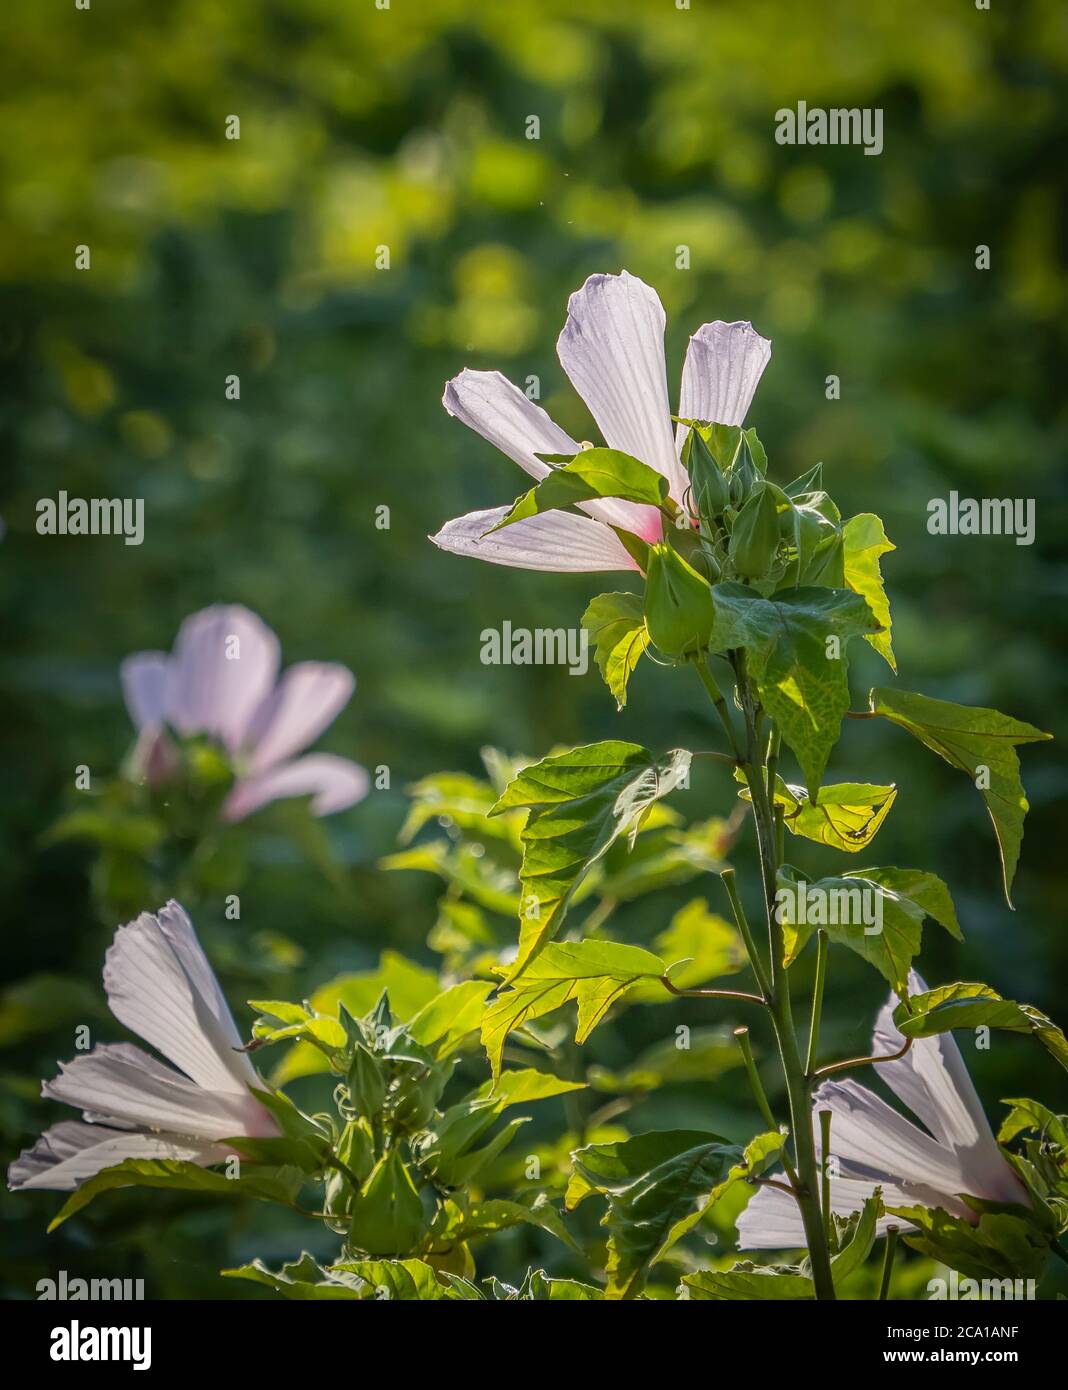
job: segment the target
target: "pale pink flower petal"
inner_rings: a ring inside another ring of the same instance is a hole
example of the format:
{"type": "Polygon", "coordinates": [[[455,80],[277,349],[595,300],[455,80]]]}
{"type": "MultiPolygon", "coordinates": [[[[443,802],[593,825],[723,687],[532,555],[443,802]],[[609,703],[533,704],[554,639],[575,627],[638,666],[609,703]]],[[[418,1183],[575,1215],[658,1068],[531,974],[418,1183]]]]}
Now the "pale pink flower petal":
{"type": "Polygon", "coordinates": [[[488,372],[466,369],[446,384],[442,402],[449,414],[459,419],[515,462],[536,481],[548,474],[549,466],[537,458],[536,454],[575,454],[581,446],[555,423],[544,410],[499,372],[488,372]]]}
{"type": "Polygon", "coordinates": [[[549,512],[523,520],[490,535],[484,534],[511,511],[509,506],[472,512],[448,522],[430,539],[443,550],[517,568],[559,572],[592,572],[637,570],[638,566],[614,533],[602,523],[565,512],[549,512]]]}
{"type": "Polygon", "coordinates": [[[236,782],[223,807],[223,818],[232,821],[240,820],[274,800],[312,795],[311,812],[317,816],[325,816],[347,808],[362,799],[370,789],[367,770],[350,760],[327,754],[312,754],[273,767],[236,782]]]}
{"type": "MultiPolygon", "coordinates": [[[[876,1064],[877,1074],[917,1116],[937,1140],[953,1153],[964,1180],[964,1191],[992,1200],[1012,1203],[1027,1200],[1023,1186],[1005,1160],[997,1144],[957,1044],[949,1031],[915,1043],[905,1056],[893,1062],[876,1064]]],[[[878,1014],[872,1045],[874,1056],[899,1051],[905,1040],[893,1023],[892,1015],[896,1001],[892,997],[878,1014]]],[[[925,993],[927,986],[914,970],[909,977],[909,994],[925,993]]]]}
{"type": "Polygon", "coordinates": [[[79,1108],[88,1122],[153,1129],[214,1140],[244,1134],[274,1135],[278,1131],[268,1112],[247,1092],[210,1091],[130,1044],[101,1045],[60,1065],[59,1076],[43,1085],[42,1096],[79,1108]]]}
{"type": "Polygon", "coordinates": [[[99,1171],[131,1157],[179,1159],[209,1166],[228,1157],[228,1146],[217,1141],[245,1136],[263,1138],[281,1135],[271,1111],[251,1092],[267,1090],[246,1055],[217,981],[183,909],[171,901],[157,915],[145,914],[118,930],[105,962],[104,983],[113,1014],[183,1068],[184,1076],[131,1044],[103,1045],[60,1066],[59,1075],[41,1088],[44,1096],[82,1109],[84,1124],[65,1122],[50,1129],[8,1168],[11,1187],[72,1189],[99,1171]]]}
{"type": "Polygon", "coordinates": [[[664,346],[665,313],[654,289],[624,270],[619,276],[594,274],[570,297],[566,324],[558,340],[558,353],[562,366],[595,419],[607,444],[638,458],[668,479],[672,498],[682,503],[688,481],[672,438],[664,346]]]}
{"type": "Polygon", "coordinates": [[[139,735],[129,761],[129,771],[134,778],[143,780],[153,787],[162,786],[178,773],[181,763],[179,752],[168,734],[151,725],[145,725],[139,735]]]}
{"type": "Polygon", "coordinates": [[[156,915],[145,913],[118,930],[105,958],[104,984],[111,1010],[117,1019],[156,1048],[201,1087],[244,1095],[248,1086],[263,1085],[247,1056],[239,1050],[243,1044],[217,981],[184,910],[172,900],[156,915]]]}
{"type": "MultiPolygon", "coordinates": [[[[831,1110],[831,1150],[840,1174],[830,1178],[832,1209],[842,1216],[860,1209],[864,1200],[880,1186],[886,1207],[921,1206],[940,1209],[974,1224],[975,1213],[961,1198],[965,1195],[989,1201],[1023,1204],[1028,1194],[996,1144],[956,1044],[947,1034],[916,1040],[904,1058],[876,1065],[881,1076],[931,1131],[922,1130],[865,1087],[852,1080],[823,1083],[813,1095],[812,1125],[820,1158],[819,1110],[831,1110]]],[[[772,1188],[761,1188],[737,1221],[741,1249],[801,1247],[805,1241],[793,1198],[772,1188]]],[[[893,994],[879,1016],[872,1042],[872,1056],[899,1051],[905,1040],[891,1022],[896,999],[893,994]]],[[[922,993],[927,987],[914,971],[909,980],[910,993],[922,993]]],[[[893,1217],[883,1217],[881,1232],[893,1217]]]]}
{"type": "Polygon", "coordinates": [[[353,673],[342,665],[308,661],[289,667],[253,717],[247,732],[247,743],[251,751],[249,766],[252,773],[262,772],[307,747],[336,717],[351,697],[355,684],[353,673]]]}
{"type": "Polygon", "coordinates": [[[31,1148],[24,1151],[8,1168],[8,1185],[13,1190],[73,1190],[102,1170],[130,1159],[191,1161],[206,1166],[224,1161],[231,1152],[226,1145],[138,1131],[122,1131],[76,1121],[64,1121],[46,1130],[31,1148]]]}
{"type": "MultiPolygon", "coordinates": [[[[738,1244],[741,1250],[764,1249],[800,1249],[806,1246],[805,1231],[797,1203],[792,1195],[780,1189],[764,1186],[755,1193],[737,1220],[738,1244]]],[[[842,1177],[832,1178],[830,1182],[831,1208],[836,1215],[845,1218],[859,1210],[874,1191],[876,1183],[842,1177]]],[[[916,1196],[885,1182],[882,1186],[884,1202],[890,1205],[907,1205],[916,1203],[916,1196]]],[[[877,1234],[884,1235],[888,1226],[892,1224],[905,1231],[913,1229],[910,1224],[892,1216],[884,1216],[878,1221],[877,1234]]]]}
{"type": "MultiPolygon", "coordinates": [[[[954,1154],[857,1081],[847,1080],[822,1084],[813,1095],[813,1110],[830,1109],[832,1113],[831,1149],[847,1176],[895,1179],[905,1185],[945,1194],[948,1200],[965,1191],[965,1176],[954,1154]]],[[[964,1207],[958,1203],[952,1208],[958,1214],[964,1214],[964,1207]]]]}
{"type": "Polygon", "coordinates": [[[231,753],[243,743],[250,719],[274,685],[279,663],[278,638],[257,616],[242,606],[213,606],[187,618],[178,633],[170,666],[168,685],[168,719],[181,734],[205,734],[218,738],[231,753]]]}
{"type": "MultiPolygon", "coordinates": [[[[450,414],[459,419],[514,461],[535,480],[541,481],[551,469],[536,454],[572,455],[579,451],[581,445],[554,423],[545,411],[499,372],[480,372],[466,369],[446,385],[442,403],[450,414]]],[[[661,536],[661,517],[655,508],[613,499],[581,503],[581,509],[591,516],[652,541],[661,536]]]]}
{"type": "Polygon", "coordinates": [[[163,723],[167,713],[169,657],[163,652],[147,651],[128,657],[121,664],[120,675],[125,703],[135,727],[140,731],[145,729],[158,730],[163,723]]]}
{"type": "MultiPolygon", "coordinates": [[[[680,417],[731,425],[742,425],[757,386],[771,356],[771,343],[755,331],[750,323],[742,321],[730,323],[716,321],[702,326],[690,339],[682,376],[678,413],[680,417]]],[[[687,427],[679,425],[676,432],[676,440],[680,448],[687,427]]]]}

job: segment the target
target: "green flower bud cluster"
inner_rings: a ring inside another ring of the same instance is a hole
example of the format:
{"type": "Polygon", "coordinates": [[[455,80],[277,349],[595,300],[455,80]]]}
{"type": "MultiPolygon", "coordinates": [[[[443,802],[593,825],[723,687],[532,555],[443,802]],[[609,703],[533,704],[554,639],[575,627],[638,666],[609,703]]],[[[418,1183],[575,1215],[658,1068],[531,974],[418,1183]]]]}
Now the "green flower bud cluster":
{"type": "Polygon", "coordinates": [[[766,479],[767,457],[754,430],[685,420],[688,430],[680,455],[690,483],[676,525],[666,527],[663,541],[650,547],[646,563],[645,623],[650,640],[663,655],[690,660],[708,648],[715,620],[715,598],[711,587],[722,579],[749,584],[762,595],[803,584],[845,588],[844,553],[840,514],[832,499],[820,487],[820,465],[784,489],[766,479]]]}

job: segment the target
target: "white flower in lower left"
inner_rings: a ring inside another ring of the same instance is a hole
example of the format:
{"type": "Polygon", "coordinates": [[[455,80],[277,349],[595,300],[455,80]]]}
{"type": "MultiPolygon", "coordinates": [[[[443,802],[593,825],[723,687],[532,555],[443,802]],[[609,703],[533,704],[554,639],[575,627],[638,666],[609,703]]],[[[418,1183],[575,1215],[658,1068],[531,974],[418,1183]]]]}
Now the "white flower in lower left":
{"type": "Polygon", "coordinates": [[[184,909],[172,900],[156,914],[145,913],[118,930],[106,957],[103,982],[112,1014],[182,1070],[166,1066],[130,1043],[103,1045],[61,1066],[59,1076],[42,1086],[42,1095],[82,1109],[83,1121],[63,1121],[48,1130],[10,1165],[8,1179],[11,1189],[74,1189],[101,1170],[129,1158],[187,1160],[206,1166],[224,1161],[233,1150],[221,1140],[239,1137],[273,1137],[281,1132],[271,1114],[250,1091],[265,1086],[249,1060],[217,980],[184,909]]]}

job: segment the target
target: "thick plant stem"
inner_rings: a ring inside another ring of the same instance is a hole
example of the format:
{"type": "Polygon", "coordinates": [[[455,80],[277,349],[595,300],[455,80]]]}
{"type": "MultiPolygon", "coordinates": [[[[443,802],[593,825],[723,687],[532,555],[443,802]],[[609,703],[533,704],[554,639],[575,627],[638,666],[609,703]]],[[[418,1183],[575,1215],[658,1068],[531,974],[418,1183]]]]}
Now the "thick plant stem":
{"type": "Polygon", "coordinates": [[[835,1294],[828,1247],[820,1203],[820,1170],[815,1151],[806,1069],[800,1054],[792,1013],[788,975],[785,965],[782,927],[776,914],[777,840],[775,819],[767,792],[766,765],[757,746],[753,697],[745,669],[744,653],[739,653],[736,669],[747,734],[747,760],[744,768],[754,809],[771,955],[771,981],[770,1010],[786,1084],[798,1182],[796,1194],[803,1222],[817,1299],[834,1300],[835,1294]]]}

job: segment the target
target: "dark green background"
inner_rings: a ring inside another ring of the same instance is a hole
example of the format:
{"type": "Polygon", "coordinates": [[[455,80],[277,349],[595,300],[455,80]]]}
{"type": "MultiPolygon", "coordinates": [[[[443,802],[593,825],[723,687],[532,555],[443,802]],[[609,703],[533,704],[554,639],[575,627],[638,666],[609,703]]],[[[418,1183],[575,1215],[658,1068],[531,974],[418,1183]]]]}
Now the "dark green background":
{"type": "MultiPolygon", "coordinates": [[[[668,312],[669,379],[675,392],[687,335],[708,319],[750,318],[775,349],[751,413],[780,483],[820,461],[844,512],[877,510],[899,549],[885,560],[903,688],[1000,709],[1063,735],[1065,220],[1067,13],[1056,0],[975,9],[967,0],[819,4],[542,0],[536,5],[358,0],[94,1],[90,12],[17,0],[2,17],[0,290],[4,488],[0,893],[8,981],[48,971],[92,986],[49,1013],[8,998],[0,1014],[4,1147],[16,1151],[52,1117],[35,1090],[70,1047],[72,1021],[118,1027],[87,1015],[112,922],[98,921],[89,891],[90,851],[41,845],[42,832],[74,801],[74,765],[113,774],[130,742],[116,667],[134,649],[169,646],[183,616],[213,601],[245,602],[280,633],[285,659],[344,660],[358,674],[356,697],[319,746],[392,771],[392,784],[326,827],[351,882],[346,895],[268,831],[255,838],[257,868],[243,888],[243,931],[281,934],[304,947],[298,992],[342,967],[367,967],[386,944],[423,958],[437,887],[426,877],[377,872],[404,813],[404,784],[440,768],[476,769],[483,742],[540,755],[552,745],[620,735],[657,748],[712,739],[697,687],[645,663],[621,717],[594,672],[482,667],[478,633],[487,626],[574,625],[600,580],[502,570],[441,554],[424,539],[450,516],[513,499],[522,475],[440,408],[442,383],[466,365],[541,377],[544,406],[579,439],[594,429],[554,358],[568,294],[592,271],[628,269],[656,286],[668,312]],[[1037,542],[928,536],[926,502],[951,490],[1037,500],[1037,542]],[[37,536],[34,504],[64,488],[72,495],[144,497],[146,543],[37,536]],[[885,152],[776,146],[773,113],[797,103],[883,107],[885,152]],[[241,374],[241,403],[224,400],[224,377],[241,374]],[[92,247],[92,271],[73,270],[78,243],[92,247]],[[227,115],[241,116],[240,142],[222,138],[227,115]],[[841,401],[824,399],[827,375],[841,376],[841,401]],[[991,247],[991,270],[975,270],[977,245],[991,247]],[[391,247],[391,270],[374,269],[378,245],[391,247]],[[690,246],[691,270],[674,269],[678,245],[690,246]]],[[[1013,915],[1003,904],[990,825],[968,782],[890,727],[848,726],[831,768],[838,780],[897,781],[901,795],[878,841],[876,861],[935,869],[951,884],[968,940],[960,949],[930,929],[922,965],[931,980],[982,979],[1065,1020],[1064,766],[1055,744],[1022,750],[1031,804],[1013,915]]],[[[146,1274],[149,1296],[235,1294],[212,1271],[236,1255],[293,1256],[310,1237],[264,1209],[230,1214],[114,1198],[46,1240],[53,1195],[4,1199],[2,1273],[15,1291],[56,1270],[146,1274]]],[[[1027,1040],[1000,1038],[973,1063],[986,1103],[1024,1092],[1064,1109],[1063,1073],[1027,1040]]],[[[827,1010],[843,1049],[863,1047],[882,988],[858,960],[834,956],[827,1010]]],[[[733,1079],[657,1102],[633,1122],[713,1122],[745,1138],[752,1106],[733,1079]]],[[[695,1011],[627,1012],[614,1033],[637,1049],[695,1011]]],[[[649,940],[686,891],[635,907],[623,924],[629,940],[649,940]]],[[[697,783],[695,812],[728,811],[734,788],[715,770],[697,783]]],[[[484,1270],[518,1276],[531,1250],[509,1236],[484,1270]]],[[[856,690],[887,676],[867,650],[853,662],[856,690]]]]}

